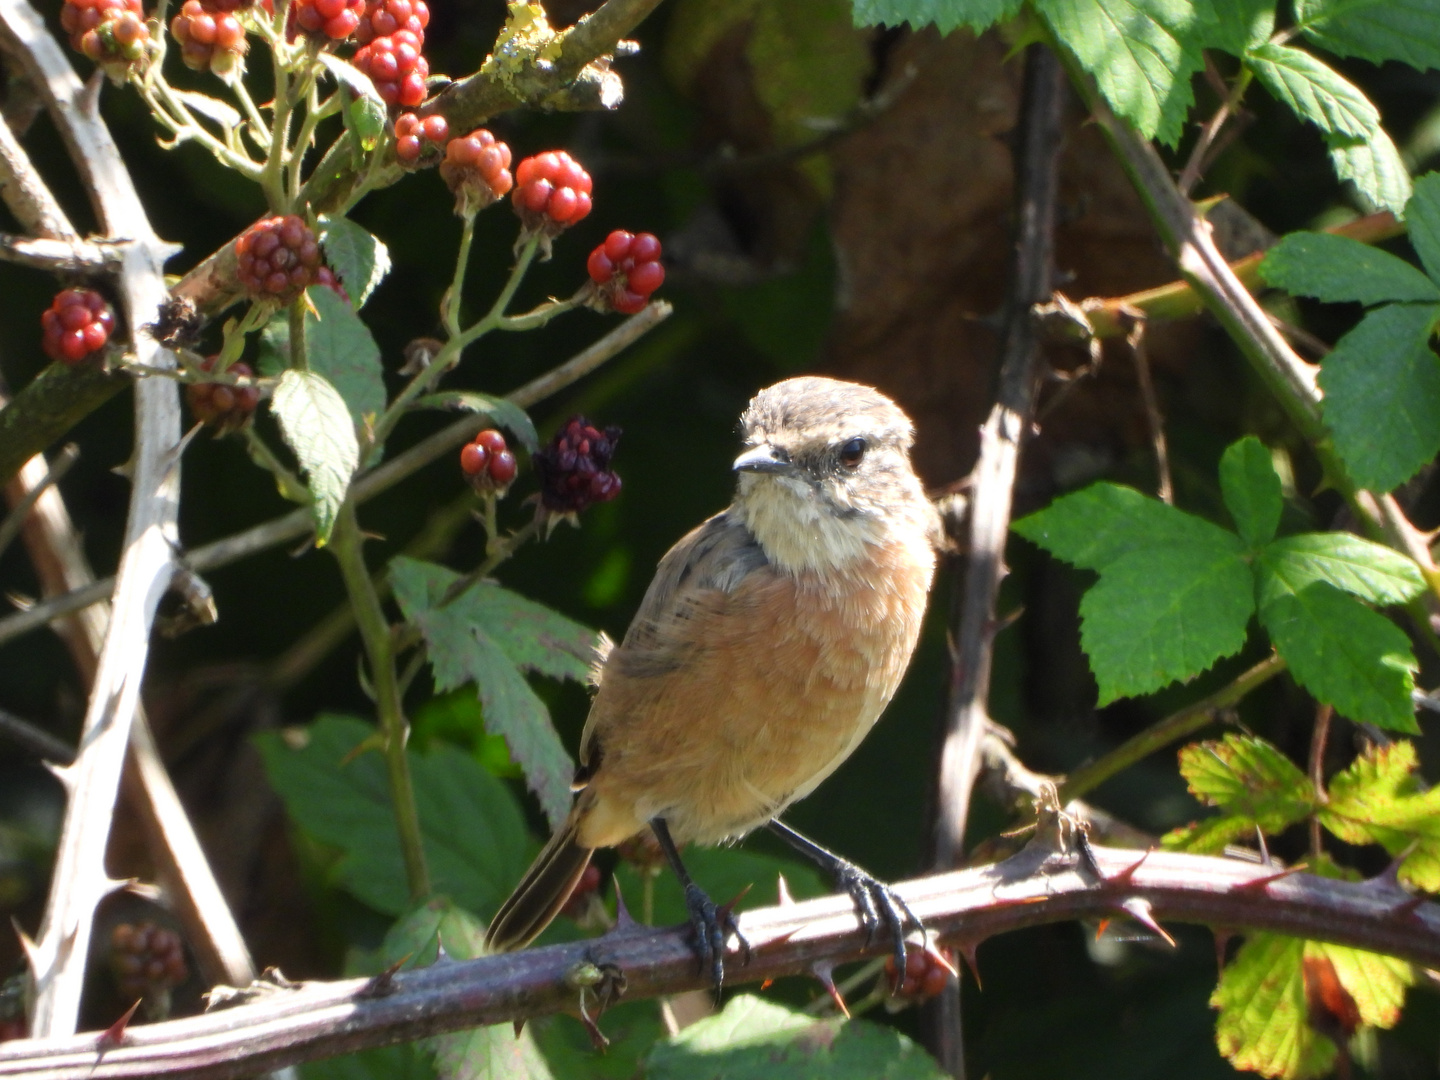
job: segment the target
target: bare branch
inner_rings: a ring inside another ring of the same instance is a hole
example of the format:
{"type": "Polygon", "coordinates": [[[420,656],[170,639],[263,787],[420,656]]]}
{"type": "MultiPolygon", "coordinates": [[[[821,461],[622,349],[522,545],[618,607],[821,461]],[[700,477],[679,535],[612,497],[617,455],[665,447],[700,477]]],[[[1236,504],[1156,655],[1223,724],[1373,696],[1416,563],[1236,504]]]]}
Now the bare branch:
{"type": "Polygon", "coordinates": [[[0,197],[23,228],[35,236],[52,240],[73,241],[78,240],[77,232],[32,163],[7,122],[0,116],[0,197]]]}
{"type": "Polygon", "coordinates": [[[98,273],[119,268],[119,253],[104,245],[82,240],[36,239],[0,234],[0,260],[52,272],[69,274],[98,273]]]}
{"type": "MultiPolygon", "coordinates": [[[[64,1036],[75,1029],[95,906],[112,887],[104,867],[111,818],[144,670],[154,610],[172,575],[179,485],[179,404],[175,385],[166,379],[145,379],[136,389],[136,447],[132,465],[132,495],[112,614],[99,659],[76,762],[63,774],[69,796],[47,908],[31,957],[36,993],[30,1029],[38,1037],[64,1036]]],[[[40,90],[89,193],[102,228],[111,235],[129,234],[134,240],[124,246],[119,286],[138,362],[158,367],[173,367],[175,357],[139,330],[168,296],[162,273],[163,260],[176,249],[155,237],[123,162],[99,114],[94,95],[88,94],[28,0],[0,0],[0,38],[40,90]]]]}
{"type": "MultiPolygon", "coordinates": [[[[111,1080],[123,1077],[237,1078],[289,1064],[486,1024],[509,1022],[576,1010],[577,996],[565,979],[579,964],[614,963],[625,973],[630,998],[645,998],[705,987],[684,927],[655,930],[637,927],[600,938],[463,962],[449,962],[387,978],[308,983],[292,990],[275,989],[246,1004],[187,1019],[128,1027],[121,1044],[101,1048],[99,1033],[49,1040],[19,1040],[0,1044],[0,1078],[23,1080],[111,1080]]],[[[1277,932],[1392,954],[1430,968],[1440,964],[1440,906],[1397,891],[1387,877],[1359,884],[1298,873],[1274,880],[1273,870],[1242,861],[1173,853],[1093,848],[1100,876],[1039,838],[1009,861],[901,883],[896,890],[941,941],[970,947],[995,934],[1053,922],[1117,915],[1124,899],[1144,898],[1161,920],[1277,932]]],[[[748,965],[735,954],[726,969],[738,983],[809,972],[817,962],[837,963],[878,954],[889,947],[880,942],[868,951],[848,896],[831,897],[742,913],[738,923],[753,947],[748,965]]]]}

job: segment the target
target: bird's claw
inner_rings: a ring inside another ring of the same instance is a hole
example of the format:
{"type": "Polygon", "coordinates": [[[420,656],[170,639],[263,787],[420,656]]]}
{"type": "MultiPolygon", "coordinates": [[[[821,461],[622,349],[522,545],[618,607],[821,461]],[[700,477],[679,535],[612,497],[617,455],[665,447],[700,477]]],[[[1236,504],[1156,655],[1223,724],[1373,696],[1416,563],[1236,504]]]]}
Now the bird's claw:
{"type": "Polygon", "coordinates": [[[692,883],[685,887],[685,899],[691,926],[695,936],[695,949],[701,974],[709,969],[717,998],[723,986],[724,972],[725,940],[729,934],[734,934],[737,939],[744,962],[748,963],[750,956],[749,942],[740,931],[729,905],[716,905],[702,889],[692,883]]]}
{"type": "Polygon", "coordinates": [[[890,934],[898,979],[904,977],[906,958],[905,932],[907,924],[913,924],[924,936],[925,928],[899,895],[889,886],[854,864],[843,861],[836,872],[837,886],[850,895],[856,907],[858,920],[866,932],[866,949],[871,947],[882,924],[890,934]]]}

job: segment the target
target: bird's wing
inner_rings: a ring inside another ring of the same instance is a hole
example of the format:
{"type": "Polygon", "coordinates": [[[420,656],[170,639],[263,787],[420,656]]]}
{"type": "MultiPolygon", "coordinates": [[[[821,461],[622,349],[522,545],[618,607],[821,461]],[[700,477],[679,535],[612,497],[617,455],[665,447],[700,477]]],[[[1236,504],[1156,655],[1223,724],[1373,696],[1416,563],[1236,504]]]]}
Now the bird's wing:
{"type": "MultiPolygon", "coordinates": [[[[611,651],[596,682],[602,695],[606,674],[641,679],[665,675],[682,665],[695,648],[704,647],[684,626],[698,615],[723,604],[754,574],[772,572],[771,564],[749,529],[728,510],[708,519],[677,542],[660,561],[655,575],[622,642],[611,651]]],[[[591,761],[594,709],[582,737],[580,752],[583,774],[591,761]]]]}

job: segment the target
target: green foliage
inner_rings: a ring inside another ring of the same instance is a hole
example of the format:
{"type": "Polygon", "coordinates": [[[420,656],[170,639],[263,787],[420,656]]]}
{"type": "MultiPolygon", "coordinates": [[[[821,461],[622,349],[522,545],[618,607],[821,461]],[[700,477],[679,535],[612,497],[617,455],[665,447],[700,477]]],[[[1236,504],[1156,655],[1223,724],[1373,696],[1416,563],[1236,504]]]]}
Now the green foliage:
{"type": "Polygon", "coordinates": [[[865,26],[879,25],[898,26],[907,22],[916,30],[934,24],[943,35],[963,25],[979,32],[999,21],[1014,16],[1019,10],[1024,0],[853,0],[853,14],[856,25],[865,26]]]}
{"type": "Polygon", "coordinates": [[[1236,1068],[1294,1080],[1323,1076],[1333,1068],[1336,1046],[1307,1023],[1304,962],[1329,962],[1344,989],[1353,997],[1364,1026],[1391,1027],[1398,1019],[1406,988],[1415,980],[1409,965],[1395,959],[1348,948],[1260,932],[1248,938],[1222,973],[1210,1004],[1219,1010],[1217,1038],[1221,1051],[1236,1068]]]}
{"type": "MultiPolygon", "coordinates": [[[[375,751],[375,728],[351,717],[323,716],[307,728],[286,733],[264,732],[255,737],[269,778],[294,821],[310,836],[340,853],[331,871],[333,882],[378,911],[398,916],[410,903],[382,756],[375,751]]],[[[508,788],[460,751],[442,744],[424,753],[409,753],[425,850],[434,887],[470,909],[486,916],[494,912],[527,866],[531,844],[519,806],[508,788]]]]}
{"type": "Polygon", "coordinates": [[[386,130],[388,119],[388,108],[376,89],[373,80],[346,61],[330,52],[319,52],[316,58],[349,93],[340,95],[347,128],[356,144],[355,165],[362,165],[364,153],[374,150],[386,130]]]}
{"type": "MultiPolygon", "coordinates": [[[[307,365],[329,381],[345,401],[357,430],[363,430],[367,417],[377,416],[385,408],[386,396],[379,348],[368,329],[353,309],[328,287],[316,286],[307,291],[310,307],[305,316],[307,365]]],[[[272,318],[260,334],[259,367],[262,374],[279,375],[290,367],[289,322],[287,313],[281,312],[272,318]]]]}
{"type": "Polygon", "coordinates": [[[1431,406],[1440,396],[1440,361],[1430,344],[1440,313],[1440,174],[1434,172],[1418,181],[1405,213],[1412,221],[1412,240],[1429,276],[1393,256],[1371,250],[1362,255],[1357,244],[1305,233],[1288,235],[1265,257],[1260,270],[1267,282],[1291,292],[1332,302],[1353,301],[1375,306],[1354,329],[1342,337],[1324,363],[1319,381],[1325,393],[1322,408],[1337,450],[1354,480],[1362,486],[1385,492],[1399,485],[1440,452],[1440,412],[1431,406]]]}
{"type": "MultiPolygon", "coordinates": [[[[744,895],[747,906],[759,906],[779,903],[777,880],[782,875],[795,899],[805,899],[829,894],[831,890],[812,865],[739,848],[694,848],[685,852],[685,862],[693,877],[720,903],[744,895]]],[[[653,878],[653,910],[650,917],[654,925],[671,925],[689,921],[683,891],[676,877],[666,869],[653,878]]],[[[628,904],[637,919],[642,917],[645,886],[642,872],[623,860],[616,868],[615,877],[628,904]]]]}
{"type": "Polygon", "coordinates": [[[303,1064],[298,1067],[302,1080],[431,1080],[436,1075],[425,1055],[414,1042],[397,1045],[303,1064]]]}
{"type": "Polygon", "coordinates": [[[1295,0],[1294,8],[1296,23],[1306,37],[1328,50],[1342,56],[1355,56],[1378,63],[1394,59],[1419,69],[1440,68],[1440,25],[1435,18],[1435,9],[1431,0],[1295,0]]]}
{"type": "Polygon", "coordinates": [[[345,401],[330,381],[317,371],[289,369],[282,374],[271,401],[271,408],[279,423],[282,434],[307,475],[316,525],[317,546],[323,546],[328,540],[351,479],[359,462],[359,448],[353,421],[345,401]]]}
{"type": "Polygon", "coordinates": [[[350,294],[353,307],[358,310],[391,269],[391,261],[387,247],[371,233],[344,217],[325,216],[320,219],[319,239],[328,262],[350,294]]]}
{"type": "Polygon", "coordinates": [[[1400,879],[1430,893],[1440,891],[1440,788],[1425,789],[1416,773],[1417,757],[1413,743],[1406,741],[1369,749],[1329,782],[1329,802],[1317,811],[1321,823],[1339,838],[1351,844],[1378,843],[1395,856],[1414,845],[1400,868],[1400,879]]]}
{"type": "Polygon", "coordinates": [[[532,421],[525,411],[507,399],[474,391],[442,391],[422,397],[416,401],[416,407],[423,407],[485,414],[496,424],[504,427],[517,437],[526,449],[533,452],[539,448],[538,435],[532,421]]]}
{"type": "Polygon", "coordinates": [[[1216,28],[1213,39],[1218,47],[1237,56],[1243,56],[1249,48],[1263,44],[1272,36],[1275,26],[1275,0],[1211,0],[1215,14],[1216,28]]]}
{"type": "Polygon", "coordinates": [[[390,568],[397,598],[407,618],[424,634],[438,692],[444,692],[472,682],[476,684],[489,730],[502,734],[554,827],[567,815],[571,800],[570,781],[575,767],[551,724],[548,710],[521,673],[531,671],[556,678],[584,681],[589,671],[595,633],[553,611],[490,583],[477,583],[448,605],[441,603],[459,575],[441,566],[398,557],[390,568]]]}
{"type": "Polygon", "coordinates": [[[1208,805],[1219,807],[1222,813],[1165,837],[1166,847],[1211,854],[1219,853],[1226,845],[1238,839],[1252,837],[1257,827],[1273,835],[1310,814],[1315,802],[1313,788],[1306,776],[1271,744],[1253,736],[1227,735],[1222,740],[1190,744],[1180,751],[1180,769],[1193,794],[1208,805]]]}
{"type": "Polygon", "coordinates": [[[670,1039],[657,1043],[647,1060],[646,1080],[855,1080],[940,1080],[946,1075],[920,1047],[894,1029],[862,1020],[820,1020],[750,995],[738,995],[727,1002],[723,1011],[689,1026],[670,1039]]]}
{"type": "Polygon", "coordinates": [[[1014,530],[1071,564],[1100,572],[1100,581],[1081,599],[1082,642],[1099,685],[1101,705],[1121,696],[1152,692],[1176,680],[1188,679],[1243,645],[1249,617],[1258,609],[1259,619],[1296,679],[1315,696],[1353,718],[1404,731],[1416,731],[1411,700],[1415,664],[1407,638],[1394,625],[1353,597],[1383,604],[1403,602],[1423,591],[1424,581],[1414,564],[1382,546],[1349,535],[1315,534],[1273,539],[1280,512],[1280,486],[1266,449],[1251,436],[1229,447],[1221,463],[1221,493],[1244,538],[1122,486],[1099,482],[1015,523],[1014,530]]]}

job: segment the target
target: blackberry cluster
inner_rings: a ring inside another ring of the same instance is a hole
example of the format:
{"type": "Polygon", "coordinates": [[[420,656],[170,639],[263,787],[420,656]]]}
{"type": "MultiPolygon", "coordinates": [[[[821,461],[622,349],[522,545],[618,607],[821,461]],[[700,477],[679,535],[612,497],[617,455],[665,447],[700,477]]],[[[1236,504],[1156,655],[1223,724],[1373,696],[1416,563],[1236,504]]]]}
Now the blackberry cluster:
{"type": "Polygon", "coordinates": [[[404,165],[415,165],[420,159],[427,143],[433,146],[445,146],[448,135],[448,123],[444,117],[437,114],[421,118],[414,113],[406,112],[397,117],[395,123],[395,150],[397,159],[404,165]]]}
{"type": "Polygon", "coordinates": [[[376,38],[390,36],[401,30],[406,30],[422,38],[430,16],[429,9],[424,0],[368,0],[355,33],[357,41],[363,46],[376,38]]]}
{"type": "Polygon", "coordinates": [[[547,511],[564,514],[579,513],[593,503],[610,501],[619,494],[622,486],[620,477],[611,470],[611,462],[622,431],[613,425],[602,430],[593,426],[581,415],[570,419],[546,447],[531,456],[541,485],[540,502],[547,511]]]}
{"type": "Polygon", "coordinates": [[[104,349],[115,326],[114,315],[103,297],[95,291],[81,288],[70,288],[58,294],[48,309],[42,313],[42,348],[50,359],[73,366],[104,349]]]}
{"type": "Polygon", "coordinates": [[[601,310],[611,310],[634,315],[646,306],[652,293],[663,283],[665,274],[663,266],[660,262],[661,244],[654,235],[647,233],[634,234],[621,230],[610,232],[604,243],[592,250],[587,262],[587,269],[594,286],[591,305],[601,310]]]}
{"type": "Polygon", "coordinates": [[[413,109],[424,101],[426,94],[425,80],[429,72],[428,63],[422,54],[423,34],[401,28],[391,35],[376,37],[357,51],[351,63],[371,78],[379,95],[387,105],[413,109]]]}
{"type": "Polygon", "coordinates": [[[297,28],[315,37],[324,37],[338,41],[347,39],[357,31],[366,8],[365,0],[293,0],[290,17],[297,28]]]}
{"type": "Polygon", "coordinates": [[[587,215],[591,209],[592,180],[586,171],[564,150],[546,152],[521,160],[515,171],[516,186],[512,196],[512,202],[526,233],[536,233],[552,238],[587,215]]]}
{"type": "Polygon", "coordinates": [[[232,71],[246,51],[246,38],[244,28],[233,12],[239,5],[234,3],[228,10],[220,6],[232,0],[187,0],[170,23],[171,33],[180,45],[182,58],[187,67],[199,71],[209,69],[221,75],[232,71]]]}
{"type": "Polygon", "coordinates": [[[322,264],[320,248],[313,231],[297,214],[266,218],[251,226],[236,240],[237,275],[240,282],[253,297],[289,301],[311,284],[320,283],[338,289],[333,275],[322,264]]]}
{"type": "Polygon", "coordinates": [[[472,216],[509,192],[514,182],[509,167],[512,159],[511,150],[506,143],[497,140],[489,130],[480,127],[464,137],[452,139],[446,145],[445,159],[440,166],[440,175],[456,198],[455,211],[462,216],[472,216]]]}
{"type": "MultiPolygon", "coordinates": [[[[914,1001],[921,1001],[938,996],[944,990],[952,976],[950,970],[928,951],[918,948],[911,947],[906,950],[905,970],[903,979],[896,980],[896,966],[893,956],[886,959],[885,970],[894,996],[914,1001]]],[[[953,965],[953,955],[946,949],[944,956],[953,965]]]]}
{"type": "Polygon", "coordinates": [[[71,46],[105,69],[113,78],[123,78],[129,70],[143,59],[149,38],[141,0],[64,0],[60,15],[61,26],[68,33],[71,46]]]}
{"type": "Polygon", "coordinates": [[[463,472],[477,490],[503,493],[513,481],[518,469],[515,457],[508,449],[504,436],[498,430],[491,429],[479,432],[472,442],[464,446],[460,453],[460,464],[463,472]]]}
{"type": "MultiPolygon", "coordinates": [[[[214,429],[217,434],[223,434],[243,428],[251,419],[260,401],[260,390],[253,386],[238,386],[217,382],[189,383],[186,388],[187,401],[192,414],[199,421],[214,429]]],[[[231,375],[250,377],[254,374],[250,366],[241,361],[230,365],[227,371],[231,375]]],[[[202,370],[213,371],[217,357],[211,356],[201,363],[202,370]]]]}
{"type": "Polygon", "coordinates": [[[110,961],[121,995],[128,999],[154,999],[167,994],[170,990],[184,982],[189,975],[182,941],[176,932],[148,922],[137,924],[121,923],[115,926],[111,936],[110,961]]]}

